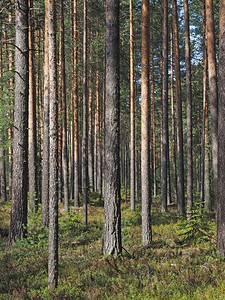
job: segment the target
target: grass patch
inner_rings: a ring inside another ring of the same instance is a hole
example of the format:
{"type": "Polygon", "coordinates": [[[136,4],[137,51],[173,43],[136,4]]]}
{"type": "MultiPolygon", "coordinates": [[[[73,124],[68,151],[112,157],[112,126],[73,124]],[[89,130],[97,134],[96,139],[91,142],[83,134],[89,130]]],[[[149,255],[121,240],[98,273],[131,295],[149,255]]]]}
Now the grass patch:
{"type": "MultiPolygon", "coordinates": [[[[39,212],[35,217],[29,217],[28,230],[28,238],[17,242],[10,249],[7,245],[7,238],[9,222],[10,206],[1,204],[0,227],[1,242],[0,247],[0,299],[150,299],[225,299],[225,262],[217,254],[215,241],[212,234],[216,232],[214,219],[210,216],[206,216],[206,221],[210,239],[205,239],[196,235],[188,236],[190,242],[184,241],[181,232],[181,228],[187,228],[186,220],[179,219],[173,206],[167,214],[161,215],[158,203],[153,203],[152,211],[153,237],[152,246],[146,249],[141,246],[141,208],[139,203],[135,212],[131,212],[129,203],[122,203],[122,227],[123,255],[119,258],[103,257],[101,251],[101,244],[103,224],[103,210],[102,203],[98,203],[100,196],[95,194],[89,207],[89,222],[87,227],[82,225],[82,209],[72,209],[66,216],[60,204],[59,225],[59,287],[53,291],[47,288],[48,240],[48,232],[41,225],[39,212]]],[[[199,224],[194,223],[194,230],[203,222],[198,220],[199,224]]]]}

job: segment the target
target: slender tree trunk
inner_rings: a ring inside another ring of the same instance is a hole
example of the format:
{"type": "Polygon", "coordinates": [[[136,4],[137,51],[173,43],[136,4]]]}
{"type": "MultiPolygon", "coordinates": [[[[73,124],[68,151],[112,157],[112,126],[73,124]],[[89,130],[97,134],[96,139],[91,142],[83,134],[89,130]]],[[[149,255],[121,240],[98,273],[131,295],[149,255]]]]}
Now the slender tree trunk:
{"type": "Polygon", "coordinates": [[[64,13],[63,0],[60,0],[60,23],[61,41],[60,45],[61,67],[61,76],[62,104],[62,167],[64,198],[64,207],[65,211],[69,211],[69,194],[68,175],[68,164],[67,143],[67,119],[66,98],[66,84],[65,67],[65,63],[64,30],[64,13]]]}
{"type": "Polygon", "coordinates": [[[214,188],[215,204],[216,202],[217,192],[218,170],[218,100],[217,77],[216,64],[215,41],[215,31],[214,27],[213,4],[213,0],[205,0],[206,8],[206,25],[207,37],[208,59],[208,63],[209,85],[210,92],[211,114],[211,130],[212,156],[213,165],[214,183],[214,188]]]}
{"type": "Polygon", "coordinates": [[[225,167],[224,169],[225,163],[225,122],[224,124],[225,116],[225,18],[224,20],[225,12],[225,5],[224,1],[220,0],[219,2],[220,6],[219,15],[220,13],[219,23],[219,27],[220,31],[219,36],[219,111],[218,125],[219,149],[218,147],[219,153],[218,157],[219,161],[218,168],[219,173],[218,180],[218,193],[216,209],[217,221],[217,248],[221,255],[225,256],[225,213],[224,215],[225,207],[225,167]]]}
{"type": "Polygon", "coordinates": [[[83,222],[86,226],[87,224],[87,218],[88,190],[88,108],[87,87],[87,2],[88,1],[84,0],[84,10],[83,41],[83,130],[82,151],[82,180],[83,202],[83,222]]]}
{"type": "Polygon", "coordinates": [[[50,136],[49,145],[49,246],[48,269],[48,287],[57,287],[58,281],[58,143],[57,138],[58,140],[57,107],[57,70],[56,66],[57,61],[56,56],[56,21],[55,0],[48,0],[48,18],[49,40],[49,120],[50,118],[49,127],[49,138],[50,136]]]}
{"type": "Polygon", "coordinates": [[[132,212],[135,208],[135,120],[134,99],[134,60],[133,55],[134,57],[133,42],[133,2],[134,1],[130,0],[130,119],[131,125],[130,129],[131,133],[130,142],[130,164],[131,174],[130,179],[131,177],[130,184],[130,206],[132,212]]]}
{"type": "MultiPolygon", "coordinates": [[[[91,83],[93,79],[92,76],[92,71],[90,66],[89,75],[89,118],[89,122],[88,141],[88,173],[90,190],[93,191],[94,191],[94,142],[93,138],[94,134],[93,125],[93,102],[92,87],[91,83]]],[[[92,55],[90,59],[91,61],[92,59],[92,55]]]]}
{"type": "Polygon", "coordinates": [[[173,22],[174,43],[175,65],[176,87],[176,101],[177,123],[177,146],[178,168],[178,180],[177,184],[178,192],[178,215],[185,215],[185,209],[184,188],[184,169],[183,146],[183,136],[182,113],[182,108],[181,85],[180,62],[179,40],[178,33],[178,27],[177,4],[177,0],[172,0],[173,22]]]}
{"type": "Polygon", "coordinates": [[[168,149],[168,4],[167,0],[163,0],[163,39],[162,52],[163,66],[162,79],[163,83],[162,96],[162,143],[161,166],[161,194],[162,198],[161,207],[161,212],[164,213],[167,211],[167,179],[168,157],[167,153],[168,149]]]}
{"type": "Polygon", "coordinates": [[[42,225],[47,227],[49,222],[49,41],[48,18],[48,4],[45,0],[45,34],[44,57],[44,79],[43,112],[43,146],[42,169],[42,225]]]}
{"type": "Polygon", "coordinates": [[[15,66],[15,90],[14,113],[14,124],[13,147],[13,190],[9,234],[9,244],[11,244],[15,241],[16,237],[22,238],[26,235],[27,215],[27,200],[28,178],[28,107],[29,85],[29,59],[28,36],[28,1],[22,0],[16,2],[16,24],[15,31],[16,29],[15,66]]]}
{"type": "Polygon", "coordinates": [[[74,68],[73,89],[73,110],[74,130],[74,205],[75,207],[79,207],[79,145],[78,124],[78,91],[77,76],[78,68],[77,70],[78,58],[78,48],[77,41],[78,37],[77,26],[77,0],[74,0],[74,68]]]}
{"type": "Polygon", "coordinates": [[[191,213],[191,209],[193,205],[193,179],[192,146],[192,98],[191,75],[191,66],[190,43],[189,20],[188,0],[184,0],[184,10],[185,32],[185,52],[186,74],[186,82],[187,104],[187,218],[190,219],[191,213]]]}
{"type": "Polygon", "coordinates": [[[150,176],[150,149],[149,140],[150,122],[149,115],[150,117],[149,96],[149,0],[142,0],[142,45],[141,49],[142,61],[141,68],[142,66],[141,91],[141,169],[142,191],[142,242],[143,246],[149,246],[151,242],[152,237],[151,226],[151,217],[150,213],[151,205],[151,199],[150,176]]]}
{"type": "Polygon", "coordinates": [[[37,198],[37,145],[36,114],[36,93],[35,70],[35,57],[34,40],[33,7],[33,0],[28,0],[29,12],[28,24],[29,26],[29,105],[28,112],[29,110],[28,121],[28,137],[29,145],[28,149],[29,155],[29,159],[28,163],[29,167],[29,208],[31,212],[36,212],[38,207],[37,198]]]}
{"type": "Polygon", "coordinates": [[[119,0],[106,0],[106,86],[105,119],[105,144],[104,181],[104,219],[103,242],[103,254],[107,254],[115,256],[121,254],[122,250],[121,233],[121,216],[120,205],[121,201],[120,194],[120,157],[119,153],[120,137],[120,116],[119,95],[120,91],[119,72],[119,0]]]}

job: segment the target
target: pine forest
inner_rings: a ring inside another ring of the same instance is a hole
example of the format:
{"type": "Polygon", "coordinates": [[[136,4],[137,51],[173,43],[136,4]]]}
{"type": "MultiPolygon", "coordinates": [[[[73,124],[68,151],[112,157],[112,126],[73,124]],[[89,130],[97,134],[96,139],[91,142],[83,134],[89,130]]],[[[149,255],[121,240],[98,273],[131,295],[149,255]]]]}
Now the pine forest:
{"type": "Polygon", "coordinates": [[[0,299],[168,299],[225,299],[225,35],[225,0],[218,0],[39,0],[1,0],[0,5],[0,269],[0,299]]]}

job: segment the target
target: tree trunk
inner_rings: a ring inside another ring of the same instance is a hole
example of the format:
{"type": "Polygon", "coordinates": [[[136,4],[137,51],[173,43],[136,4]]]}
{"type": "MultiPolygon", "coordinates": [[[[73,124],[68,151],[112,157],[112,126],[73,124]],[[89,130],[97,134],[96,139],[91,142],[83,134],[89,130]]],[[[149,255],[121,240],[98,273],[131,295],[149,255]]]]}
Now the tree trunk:
{"type": "Polygon", "coordinates": [[[142,191],[142,242],[143,246],[149,246],[151,242],[152,238],[151,225],[151,217],[150,213],[151,203],[150,175],[150,151],[149,138],[150,128],[149,93],[149,0],[142,0],[142,35],[141,58],[141,66],[142,72],[141,83],[141,169],[142,191]]]}
{"type": "Polygon", "coordinates": [[[215,31],[214,27],[213,4],[213,0],[205,0],[206,8],[206,26],[207,36],[208,58],[208,63],[209,85],[210,92],[211,114],[211,130],[212,156],[213,165],[214,183],[214,188],[215,204],[216,202],[217,192],[218,170],[218,100],[217,77],[216,64],[215,41],[215,31]]]}
{"type": "Polygon", "coordinates": [[[83,203],[83,222],[86,226],[87,224],[87,218],[88,190],[88,108],[87,87],[87,2],[88,1],[84,0],[84,15],[83,36],[83,130],[82,151],[82,181],[83,203]]]}
{"type": "MultiPolygon", "coordinates": [[[[90,84],[89,85],[89,122],[88,141],[88,173],[90,190],[93,191],[94,191],[94,142],[93,135],[94,137],[93,122],[93,101],[92,88],[91,83],[93,79],[92,76],[92,71],[90,66],[89,75],[89,80],[90,84]]],[[[91,61],[92,59],[92,55],[90,59],[91,61]]]]}
{"type": "Polygon", "coordinates": [[[43,146],[42,169],[42,225],[47,227],[49,222],[49,42],[48,19],[48,4],[45,0],[45,34],[44,57],[44,79],[43,112],[43,146]]]}
{"type": "Polygon", "coordinates": [[[61,67],[61,84],[62,106],[62,175],[63,179],[64,201],[64,207],[65,211],[69,211],[69,196],[68,175],[68,164],[67,143],[67,119],[66,98],[66,86],[65,65],[65,57],[64,36],[64,13],[63,0],[60,0],[60,27],[61,37],[60,35],[61,41],[60,45],[61,67]]]}
{"type": "Polygon", "coordinates": [[[225,167],[224,169],[225,163],[225,122],[224,124],[225,116],[225,18],[224,20],[225,12],[225,5],[224,1],[220,0],[219,2],[220,6],[219,15],[220,15],[219,20],[219,27],[220,31],[219,36],[219,102],[218,131],[219,149],[218,161],[219,159],[218,170],[219,174],[218,179],[218,193],[216,209],[217,223],[217,248],[221,255],[225,256],[225,213],[224,215],[225,207],[225,167]]]}
{"type": "Polygon", "coordinates": [[[177,0],[172,0],[173,23],[174,43],[175,65],[176,87],[176,101],[177,123],[177,147],[178,169],[178,180],[177,184],[178,192],[178,215],[185,215],[185,209],[184,188],[184,169],[183,146],[183,136],[182,113],[182,108],[181,85],[180,62],[179,40],[178,33],[178,27],[177,4],[177,0]]]}
{"type": "Polygon", "coordinates": [[[119,64],[120,66],[119,57],[119,0],[106,0],[106,82],[105,117],[105,145],[104,180],[104,219],[103,242],[103,254],[118,256],[122,252],[121,231],[121,216],[120,205],[121,201],[120,196],[120,154],[119,150],[120,144],[120,99],[119,64]]]}
{"type": "Polygon", "coordinates": [[[28,148],[29,156],[28,164],[29,172],[29,208],[31,212],[36,212],[38,208],[37,197],[37,145],[36,114],[36,93],[35,70],[35,59],[34,36],[34,32],[33,0],[28,0],[29,12],[28,24],[29,26],[29,96],[28,119],[28,140],[29,144],[28,148]]]}
{"type": "Polygon", "coordinates": [[[15,52],[15,90],[14,113],[14,124],[13,147],[13,191],[11,209],[11,213],[9,233],[9,244],[14,243],[16,238],[24,238],[26,234],[27,216],[27,200],[28,178],[28,107],[29,85],[29,59],[28,36],[28,1],[22,0],[16,2],[16,43],[15,52]]]}
{"type": "Polygon", "coordinates": [[[191,66],[190,43],[189,20],[188,0],[184,0],[184,10],[185,32],[185,52],[186,74],[186,82],[187,104],[187,219],[190,219],[192,206],[193,206],[193,174],[192,151],[192,98],[191,75],[191,66]]]}
{"type": "Polygon", "coordinates": [[[56,62],[57,64],[56,55],[56,21],[55,0],[48,0],[48,18],[49,40],[49,120],[50,118],[49,127],[49,196],[49,246],[48,269],[48,287],[57,287],[58,281],[58,140],[57,142],[58,134],[58,126],[57,122],[58,118],[57,113],[57,73],[56,62]]]}
{"type": "Polygon", "coordinates": [[[132,0],[130,0],[130,117],[131,127],[130,132],[131,130],[130,145],[130,168],[131,172],[130,181],[130,205],[131,211],[135,210],[135,120],[134,99],[134,63],[133,36],[133,5],[132,0]]]}
{"type": "Polygon", "coordinates": [[[167,211],[167,179],[168,157],[167,153],[168,151],[168,4],[167,0],[163,0],[163,32],[162,49],[163,69],[162,74],[163,80],[162,78],[163,83],[162,94],[162,143],[161,166],[161,197],[162,195],[161,204],[161,212],[164,213],[167,211]]]}

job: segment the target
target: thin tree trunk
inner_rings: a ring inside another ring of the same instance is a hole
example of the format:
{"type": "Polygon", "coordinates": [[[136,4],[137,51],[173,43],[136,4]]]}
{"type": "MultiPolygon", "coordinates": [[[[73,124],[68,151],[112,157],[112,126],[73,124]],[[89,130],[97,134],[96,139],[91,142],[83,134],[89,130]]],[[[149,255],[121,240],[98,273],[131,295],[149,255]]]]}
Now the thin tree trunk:
{"type": "Polygon", "coordinates": [[[36,93],[35,70],[35,60],[34,37],[34,32],[33,0],[28,0],[29,14],[28,22],[29,28],[29,92],[28,125],[28,140],[29,144],[28,148],[29,156],[28,166],[29,170],[29,208],[31,212],[36,212],[38,207],[37,198],[37,136],[36,123],[37,125],[36,116],[36,93]]]}
{"type": "Polygon", "coordinates": [[[103,241],[103,254],[118,256],[122,252],[121,231],[121,216],[120,205],[121,201],[120,192],[120,156],[119,152],[120,142],[120,116],[119,95],[120,91],[119,72],[119,4],[120,0],[106,0],[106,86],[105,119],[105,149],[104,153],[105,157],[104,166],[104,218],[103,241]]]}
{"type": "Polygon", "coordinates": [[[208,59],[208,63],[209,85],[210,92],[211,114],[211,133],[212,153],[214,184],[214,188],[215,204],[216,202],[217,192],[218,170],[218,100],[217,77],[216,64],[215,41],[215,31],[214,27],[213,4],[213,0],[205,0],[206,8],[206,25],[207,37],[208,59]]]}
{"type": "Polygon", "coordinates": [[[225,163],[225,128],[224,124],[225,116],[225,18],[224,20],[225,12],[225,5],[224,1],[220,0],[220,8],[219,12],[220,16],[219,21],[219,26],[220,30],[219,37],[219,111],[218,125],[219,149],[218,147],[219,153],[218,157],[219,161],[218,168],[219,173],[218,180],[218,193],[216,209],[217,223],[217,248],[221,255],[225,256],[225,213],[224,215],[225,207],[225,167],[224,169],[225,163]]]}
{"type": "MultiPolygon", "coordinates": [[[[92,87],[91,83],[93,79],[92,76],[92,70],[90,66],[89,75],[89,83],[90,81],[89,88],[89,122],[88,141],[88,173],[90,190],[93,191],[94,191],[94,143],[93,136],[94,132],[93,127],[93,102],[92,87]]],[[[92,55],[90,59],[91,61],[92,57],[92,55]]]]}
{"type": "Polygon", "coordinates": [[[49,121],[50,119],[49,126],[49,194],[49,245],[48,268],[48,288],[57,287],[58,281],[58,140],[57,142],[58,136],[58,126],[57,122],[58,118],[57,113],[57,69],[56,65],[57,61],[56,56],[56,21],[55,0],[48,0],[48,18],[49,40],[49,121]]]}
{"type": "Polygon", "coordinates": [[[184,0],[184,10],[185,32],[185,52],[186,74],[186,82],[187,104],[187,219],[190,219],[192,206],[193,206],[193,178],[192,145],[192,98],[191,75],[191,66],[190,43],[189,20],[188,0],[184,0]]]}
{"type": "Polygon", "coordinates": [[[141,88],[141,169],[142,191],[142,242],[143,246],[150,246],[152,238],[151,225],[151,217],[150,213],[151,205],[151,199],[150,176],[150,149],[149,141],[150,121],[149,117],[150,113],[149,100],[149,0],[142,0],[142,42],[141,53],[142,57],[141,59],[142,63],[141,65],[142,69],[141,88]]]}
{"type": "Polygon", "coordinates": [[[135,210],[135,120],[134,99],[134,63],[133,36],[133,2],[134,1],[130,0],[130,119],[131,125],[130,150],[130,167],[131,171],[130,182],[130,205],[131,211],[135,210]]]}
{"type": "Polygon", "coordinates": [[[43,147],[42,170],[42,225],[47,227],[49,222],[49,41],[48,18],[48,4],[45,0],[45,34],[44,57],[44,80],[43,113],[43,147]]]}
{"type": "Polygon", "coordinates": [[[177,146],[178,168],[178,180],[177,184],[178,192],[178,215],[185,215],[185,209],[184,188],[184,169],[183,146],[183,136],[182,113],[182,108],[181,85],[180,62],[179,40],[178,33],[178,25],[177,4],[177,0],[172,0],[173,22],[174,43],[175,65],[176,87],[176,101],[177,123],[177,146]]]}
{"type": "Polygon", "coordinates": [[[88,108],[87,87],[87,2],[88,1],[84,0],[84,10],[83,41],[83,130],[82,151],[82,181],[83,203],[83,222],[86,226],[88,221],[87,219],[88,212],[87,210],[88,198],[88,108]]]}
{"type": "Polygon", "coordinates": [[[29,85],[29,59],[28,36],[28,1],[23,0],[16,2],[16,28],[15,67],[15,90],[14,113],[14,124],[13,147],[13,191],[11,208],[11,212],[9,234],[9,244],[15,242],[16,237],[21,238],[25,237],[26,233],[27,217],[27,201],[28,179],[28,107],[29,85]]]}
{"type": "Polygon", "coordinates": [[[64,30],[64,13],[63,0],[60,0],[60,23],[61,41],[60,45],[61,67],[61,88],[62,94],[61,92],[62,98],[62,175],[63,179],[64,201],[64,207],[65,211],[69,211],[69,195],[68,174],[68,164],[67,143],[67,119],[66,98],[66,84],[65,67],[65,63],[64,30]]]}
{"type": "Polygon", "coordinates": [[[162,198],[161,207],[161,212],[164,213],[167,211],[167,179],[168,157],[167,153],[168,151],[168,4],[167,0],[163,0],[163,39],[162,52],[163,66],[162,79],[163,83],[162,94],[162,137],[161,172],[161,194],[162,198]]]}

